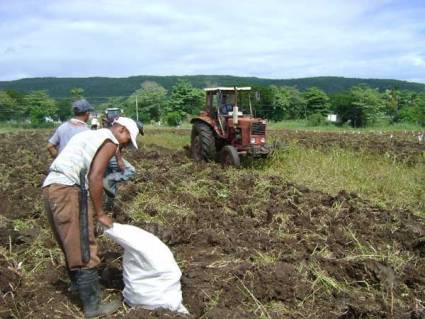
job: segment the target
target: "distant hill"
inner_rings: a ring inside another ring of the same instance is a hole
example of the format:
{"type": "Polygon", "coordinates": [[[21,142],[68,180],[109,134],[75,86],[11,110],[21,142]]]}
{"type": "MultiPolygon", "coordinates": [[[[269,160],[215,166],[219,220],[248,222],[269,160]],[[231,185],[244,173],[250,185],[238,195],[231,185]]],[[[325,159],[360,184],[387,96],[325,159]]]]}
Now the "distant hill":
{"type": "Polygon", "coordinates": [[[52,97],[57,98],[63,98],[69,95],[69,89],[79,87],[84,89],[86,97],[91,99],[92,103],[99,103],[104,101],[107,97],[116,96],[128,96],[135,90],[139,88],[144,81],[154,81],[164,86],[167,90],[171,89],[178,79],[187,79],[196,87],[200,88],[217,85],[226,86],[258,85],[267,86],[272,84],[280,86],[286,85],[299,87],[300,91],[312,86],[316,86],[328,93],[332,93],[348,89],[353,86],[363,83],[380,90],[394,88],[418,91],[425,91],[425,84],[403,81],[387,79],[369,79],[334,77],[318,77],[291,79],[269,79],[253,77],[240,77],[224,75],[195,75],[193,76],[135,76],[124,78],[92,77],[84,78],[56,78],[52,77],[40,78],[29,78],[13,81],[0,81],[0,90],[5,89],[9,89],[21,92],[28,92],[34,90],[47,90],[52,97]]]}

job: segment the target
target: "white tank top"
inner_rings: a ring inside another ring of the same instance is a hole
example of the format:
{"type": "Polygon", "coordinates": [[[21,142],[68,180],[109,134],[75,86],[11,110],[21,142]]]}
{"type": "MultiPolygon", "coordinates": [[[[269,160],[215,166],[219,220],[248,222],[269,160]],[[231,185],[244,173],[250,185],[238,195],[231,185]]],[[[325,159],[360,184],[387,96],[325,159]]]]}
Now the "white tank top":
{"type": "Polygon", "coordinates": [[[100,129],[98,130],[90,130],[79,133],[72,137],[66,146],[50,166],[48,175],[43,184],[43,188],[51,184],[76,185],[80,185],[80,179],[79,175],[82,170],[86,171],[86,186],[88,190],[88,187],[87,175],[89,172],[91,164],[98,150],[107,139],[118,145],[119,143],[112,133],[109,129],[100,129]]]}

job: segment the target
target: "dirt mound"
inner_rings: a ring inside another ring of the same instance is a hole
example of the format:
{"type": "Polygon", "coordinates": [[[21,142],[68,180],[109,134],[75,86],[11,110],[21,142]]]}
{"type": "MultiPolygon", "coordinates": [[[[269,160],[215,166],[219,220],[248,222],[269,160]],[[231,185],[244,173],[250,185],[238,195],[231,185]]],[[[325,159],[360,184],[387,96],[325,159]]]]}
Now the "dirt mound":
{"type": "MultiPolygon", "coordinates": [[[[342,191],[335,196],[306,188],[273,175],[265,175],[249,170],[223,170],[214,164],[197,164],[190,161],[183,152],[151,146],[125,155],[136,167],[138,172],[134,180],[121,187],[112,211],[116,221],[135,224],[155,234],[170,246],[183,272],[182,283],[184,303],[195,318],[421,318],[425,297],[425,282],[423,275],[425,268],[425,227],[424,220],[404,210],[387,210],[372,204],[353,193],[342,191]]],[[[5,178],[11,196],[1,214],[8,217],[9,222],[0,226],[10,233],[1,237],[2,252],[10,255],[8,261],[0,259],[0,287],[2,291],[1,307],[10,309],[7,316],[41,318],[50,317],[72,318],[80,314],[78,301],[67,292],[68,281],[60,251],[53,243],[42,209],[39,187],[48,162],[43,149],[38,147],[47,138],[46,133],[24,133],[13,138],[21,140],[16,147],[6,141],[9,157],[2,165],[10,165],[10,170],[5,178]],[[23,262],[19,275],[15,273],[10,260],[23,262]],[[12,254],[8,253],[9,236],[12,240],[12,254]],[[30,188],[22,195],[21,183],[30,188]],[[13,296],[4,290],[13,285],[13,296]],[[30,156],[35,165],[26,165],[30,156]],[[11,222],[19,217],[19,223],[11,222]]],[[[102,261],[101,273],[102,281],[108,293],[118,295],[123,286],[120,248],[101,237],[99,241],[102,261]]],[[[182,318],[169,312],[124,308],[110,318],[182,318]]]]}
{"type": "Polygon", "coordinates": [[[5,258],[4,256],[0,256],[0,290],[2,294],[6,294],[6,293],[14,291],[18,286],[19,284],[19,274],[5,258]]]}
{"type": "Polygon", "coordinates": [[[6,260],[4,256],[0,255],[0,318],[7,318],[12,314],[9,310],[10,300],[14,298],[14,294],[20,285],[20,276],[16,266],[6,260]]]}

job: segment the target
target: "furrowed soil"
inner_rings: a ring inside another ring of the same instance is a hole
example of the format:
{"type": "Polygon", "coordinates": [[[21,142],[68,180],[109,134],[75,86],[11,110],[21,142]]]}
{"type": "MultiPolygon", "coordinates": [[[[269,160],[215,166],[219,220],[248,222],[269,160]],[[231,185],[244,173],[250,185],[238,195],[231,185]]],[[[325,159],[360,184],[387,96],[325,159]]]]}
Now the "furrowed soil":
{"type": "MultiPolygon", "coordinates": [[[[308,130],[285,129],[279,130],[273,129],[267,131],[270,138],[277,141],[290,142],[294,142],[303,146],[326,150],[335,147],[357,151],[380,154],[398,162],[411,163],[425,163],[425,132],[421,131],[411,132],[413,131],[377,132],[347,131],[336,131],[332,132],[308,130]]],[[[190,134],[190,129],[158,129],[150,132],[154,134],[161,134],[165,132],[172,132],[173,134],[182,135],[190,134]]]]}
{"type": "MultiPolygon", "coordinates": [[[[182,285],[184,303],[195,318],[425,318],[425,221],[407,210],[387,210],[343,189],[334,196],[299,185],[275,175],[262,175],[250,169],[223,169],[215,163],[192,163],[184,150],[174,150],[145,144],[139,151],[124,155],[138,169],[135,178],[121,187],[111,211],[116,222],[137,225],[155,234],[171,248],[183,272],[182,285]]],[[[82,317],[77,299],[67,291],[68,282],[61,253],[52,237],[44,212],[40,188],[49,164],[45,149],[47,133],[42,131],[0,135],[1,172],[0,215],[0,318],[69,318],[82,317]]],[[[102,260],[101,273],[106,297],[117,297],[122,286],[121,249],[102,236],[98,239],[102,260]]],[[[151,311],[123,307],[120,312],[106,318],[182,318],[168,311],[151,311]]],[[[424,150],[419,143],[419,154],[424,150]]]]}

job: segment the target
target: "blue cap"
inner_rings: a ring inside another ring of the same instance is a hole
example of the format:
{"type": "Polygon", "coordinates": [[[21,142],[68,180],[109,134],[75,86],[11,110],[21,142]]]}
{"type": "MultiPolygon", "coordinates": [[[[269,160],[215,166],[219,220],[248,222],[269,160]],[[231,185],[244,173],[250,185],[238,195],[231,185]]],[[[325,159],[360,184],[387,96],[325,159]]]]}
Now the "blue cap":
{"type": "Polygon", "coordinates": [[[88,112],[93,110],[93,108],[90,103],[86,100],[85,99],[81,99],[72,103],[72,107],[74,111],[79,113],[88,112]]]}

